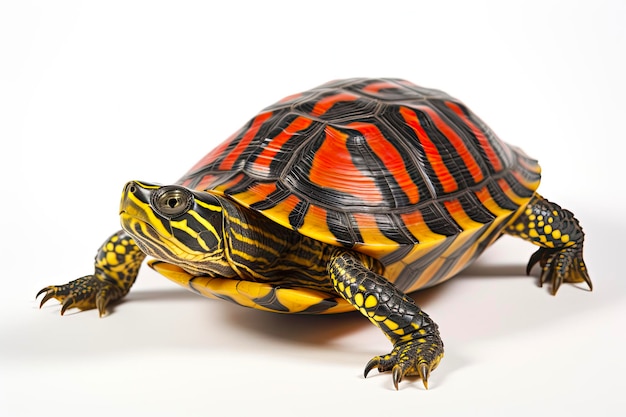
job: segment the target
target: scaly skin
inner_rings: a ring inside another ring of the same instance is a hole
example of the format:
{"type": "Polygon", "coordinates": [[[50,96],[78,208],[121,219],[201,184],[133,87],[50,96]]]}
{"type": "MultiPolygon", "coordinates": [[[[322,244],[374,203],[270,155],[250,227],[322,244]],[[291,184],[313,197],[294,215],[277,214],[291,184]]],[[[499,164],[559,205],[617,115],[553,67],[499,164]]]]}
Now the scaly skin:
{"type": "MultiPolygon", "coordinates": [[[[406,375],[419,375],[427,389],[429,375],[438,365],[444,353],[443,344],[436,324],[414,301],[383,276],[384,269],[381,263],[368,255],[324,244],[281,227],[262,216],[212,195],[179,190],[173,186],[161,188],[157,186],[132,182],[125,188],[122,225],[134,235],[121,231],[113,235],[102,245],[96,257],[94,273],[64,285],[45,287],[38,295],[45,294],[41,305],[54,297],[62,303],[62,314],[69,308],[89,309],[97,308],[101,316],[105,314],[107,305],[122,298],[133,284],[146,251],[153,256],[161,255],[174,264],[178,261],[188,269],[197,270],[197,276],[220,276],[237,271],[241,276],[228,279],[274,283],[278,287],[282,283],[276,280],[293,273],[290,283],[298,282],[299,287],[320,291],[335,292],[382,330],[393,346],[390,353],[374,357],[365,365],[365,377],[375,367],[381,372],[390,371],[395,388],[406,375]],[[195,265],[193,261],[208,242],[213,242],[207,253],[212,255],[195,265]],[[200,222],[196,218],[209,219],[214,223],[200,222]],[[155,226],[146,227],[148,220],[155,226]],[[187,248],[187,252],[181,254],[181,248],[187,248]]],[[[541,282],[551,278],[553,294],[562,282],[586,282],[591,285],[582,256],[584,234],[573,214],[536,194],[506,228],[505,232],[536,244],[541,247],[531,258],[528,269],[538,262],[542,265],[541,282]]]]}
{"type": "Polygon", "coordinates": [[[550,280],[552,294],[555,295],[563,282],[576,283],[585,282],[592,290],[592,284],[583,257],[584,234],[578,221],[571,212],[555,204],[536,194],[529,202],[524,210],[508,227],[505,232],[536,244],[541,247],[531,257],[527,266],[527,274],[537,262],[539,263],[542,271],[540,277],[540,284],[550,280]]]}
{"type": "Polygon", "coordinates": [[[329,266],[329,274],[335,291],[341,295],[374,324],[381,329],[393,344],[392,352],[382,356],[376,356],[367,363],[364,373],[365,377],[375,367],[381,372],[392,371],[393,386],[398,390],[398,384],[405,375],[417,375],[422,379],[424,386],[428,389],[428,378],[443,356],[443,343],[440,337],[437,325],[411,299],[383,277],[369,269],[360,258],[366,255],[344,252],[332,260],[329,266]]]}
{"type": "Polygon", "coordinates": [[[39,291],[37,295],[46,294],[41,302],[40,307],[53,297],[62,303],[61,316],[70,308],[77,308],[81,310],[85,310],[97,308],[101,317],[106,313],[106,307],[112,303],[119,300],[127,294],[135,280],[145,255],[137,246],[131,237],[125,231],[119,231],[107,239],[97,252],[94,265],[94,274],[82,277],[63,285],[54,285],[46,287],[39,291]]]}

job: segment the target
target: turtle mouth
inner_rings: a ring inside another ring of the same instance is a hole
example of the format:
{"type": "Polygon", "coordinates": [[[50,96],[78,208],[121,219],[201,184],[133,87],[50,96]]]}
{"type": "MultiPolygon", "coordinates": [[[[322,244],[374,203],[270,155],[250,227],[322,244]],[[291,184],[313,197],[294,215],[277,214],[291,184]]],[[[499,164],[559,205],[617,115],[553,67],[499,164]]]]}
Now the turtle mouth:
{"type": "Polygon", "coordinates": [[[222,260],[222,256],[218,254],[196,253],[190,251],[184,244],[173,237],[164,235],[157,230],[153,225],[141,218],[132,215],[124,210],[120,210],[120,219],[122,228],[131,235],[141,250],[148,255],[163,262],[178,266],[190,274],[196,276],[223,274],[230,269],[224,266],[222,260]],[[213,269],[211,265],[217,265],[213,269]]]}
{"type": "Polygon", "coordinates": [[[144,253],[159,260],[177,265],[181,265],[184,261],[186,252],[178,243],[177,241],[161,234],[150,223],[131,215],[123,209],[120,213],[120,220],[122,228],[132,236],[136,243],[144,253]]]}
{"type": "Polygon", "coordinates": [[[168,247],[174,243],[161,234],[149,223],[137,217],[130,214],[126,211],[122,210],[120,213],[120,221],[122,228],[134,238],[137,244],[141,246],[147,254],[157,257],[155,254],[158,252],[162,252],[164,247],[168,247]]]}

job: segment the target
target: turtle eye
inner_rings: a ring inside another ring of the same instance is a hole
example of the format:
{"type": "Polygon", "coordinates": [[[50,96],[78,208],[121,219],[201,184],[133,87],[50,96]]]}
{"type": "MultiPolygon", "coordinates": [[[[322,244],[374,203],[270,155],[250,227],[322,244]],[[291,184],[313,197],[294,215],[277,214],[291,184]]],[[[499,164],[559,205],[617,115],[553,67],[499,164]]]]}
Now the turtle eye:
{"type": "Polygon", "coordinates": [[[186,189],[181,187],[170,186],[168,187],[163,187],[156,191],[153,197],[152,204],[155,209],[165,217],[170,218],[183,214],[190,208],[193,200],[192,194],[186,189]]]}

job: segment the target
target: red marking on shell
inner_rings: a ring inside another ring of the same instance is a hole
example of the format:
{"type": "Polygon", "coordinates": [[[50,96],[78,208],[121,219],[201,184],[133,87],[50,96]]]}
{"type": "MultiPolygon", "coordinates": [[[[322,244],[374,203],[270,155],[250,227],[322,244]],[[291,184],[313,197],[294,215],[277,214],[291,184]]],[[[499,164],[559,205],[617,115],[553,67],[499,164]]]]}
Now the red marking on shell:
{"type": "Polygon", "coordinates": [[[467,217],[467,215],[463,209],[461,203],[457,200],[449,200],[444,202],[444,206],[445,206],[447,210],[453,218],[457,218],[457,216],[466,217],[467,217]]]}
{"type": "Polygon", "coordinates": [[[396,89],[399,87],[398,86],[392,83],[388,82],[376,82],[363,87],[363,91],[370,93],[378,93],[380,90],[385,89],[396,89]]]}
{"type": "Polygon", "coordinates": [[[504,178],[499,178],[497,181],[498,186],[502,191],[505,194],[510,198],[512,194],[512,190],[510,186],[504,178]]]}
{"type": "Polygon", "coordinates": [[[354,195],[370,203],[378,204],[384,200],[372,178],[363,174],[354,164],[346,145],[348,135],[330,126],[325,126],[326,137],[314,156],[309,177],[311,181],[319,187],[331,189],[339,192],[354,195]]]}
{"type": "Polygon", "coordinates": [[[416,108],[427,114],[441,133],[445,135],[448,140],[452,144],[476,183],[480,182],[484,179],[484,175],[481,170],[480,167],[467,147],[464,141],[454,130],[449,124],[444,121],[436,110],[431,107],[423,105],[417,105],[416,108]]]}
{"type": "Polygon", "coordinates": [[[295,208],[301,201],[301,199],[295,195],[291,194],[286,198],[279,203],[273,210],[279,209],[283,212],[285,218],[288,219],[289,214],[293,212],[295,208]]]}
{"type": "Polygon", "coordinates": [[[208,174],[210,175],[208,175],[203,176],[203,177],[198,183],[195,188],[197,190],[206,190],[211,188],[211,186],[215,180],[219,178],[218,176],[208,174]]]}
{"type": "Polygon", "coordinates": [[[286,97],[277,102],[280,103],[285,103],[296,100],[297,99],[303,96],[303,93],[296,93],[298,94],[293,94],[286,97]]]}
{"type": "Polygon", "coordinates": [[[262,125],[272,116],[272,112],[264,112],[255,117],[250,128],[245,133],[243,137],[235,147],[224,159],[220,165],[220,170],[230,170],[237,159],[256,135],[262,125]]]}
{"type": "Polygon", "coordinates": [[[496,171],[501,171],[503,168],[502,162],[483,131],[476,126],[465,114],[457,104],[447,101],[445,103],[447,107],[454,111],[454,113],[462,119],[466,126],[470,128],[480,144],[481,147],[484,151],[490,163],[496,171]]]}
{"type": "Polygon", "coordinates": [[[201,168],[204,167],[218,159],[222,155],[233,140],[241,133],[241,129],[233,134],[211,151],[207,154],[190,169],[188,173],[192,173],[201,168]]]}
{"type": "Polygon", "coordinates": [[[277,187],[276,182],[267,182],[263,183],[257,183],[250,187],[249,192],[244,193],[254,195],[254,201],[245,201],[250,204],[257,202],[266,200],[269,195],[276,191],[277,187]]]}
{"type": "Polygon", "coordinates": [[[268,174],[270,171],[270,165],[276,156],[281,150],[284,144],[288,142],[294,135],[310,126],[313,121],[306,117],[300,116],[295,119],[279,134],[270,140],[263,150],[255,159],[252,166],[252,170],[259,174],[268,174]]]}
{"type": "Polygon", "coordinates": [[[414,111],[406,107],[402,106],[399,111],[408,126],[412,128],[421,144],[426,155],[445,193],[455,192],[458,188],[458,184],[445,165],[439,152],[425,130],[421,125],[414,111]]]}
{"type": "Polygon", "coordinates": [[[359,132],[367,139],[367,144],[374,152],[383,163],[385,167],[393,177],[406,195],[411,204],[416,204],[419,200],[419,190],[409,175],[401,154],[393,144],[389,142],[376,126],[370,123],[353,122],[346,126],[359,132]]]}
{"type": "Polygon", "coordinates": [[[339,102],[354,101],[358,99],[358,97],[352,94],[346,93],[340,93],[322,98],[316,103],[311,113],[313,116],[318,117],[324,114],[337,103],[339,102]]]}

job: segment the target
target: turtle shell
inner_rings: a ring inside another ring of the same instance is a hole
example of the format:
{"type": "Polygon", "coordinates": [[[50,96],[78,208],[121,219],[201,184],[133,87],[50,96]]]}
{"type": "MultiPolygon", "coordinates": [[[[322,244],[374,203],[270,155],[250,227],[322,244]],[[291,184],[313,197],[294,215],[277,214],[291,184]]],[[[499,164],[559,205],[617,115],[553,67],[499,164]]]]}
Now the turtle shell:
{"type": "Polygon", "coordinates": [[[290,96],[265,109],[195,165],[178,182],[182,185],[223,195],[264,215],[283,226],[329,244],[352,248],[378,258],[385,267],[385,276],[401,290],[410,291],[437,283],[459,271],[500,235],[507,222],[534,194],[540,179],[540,169],[536,161],[501,140],[463,104],[441,91],[420,87],[400,79],[359,79],[333,81],[300,94],[290,96]]]}

